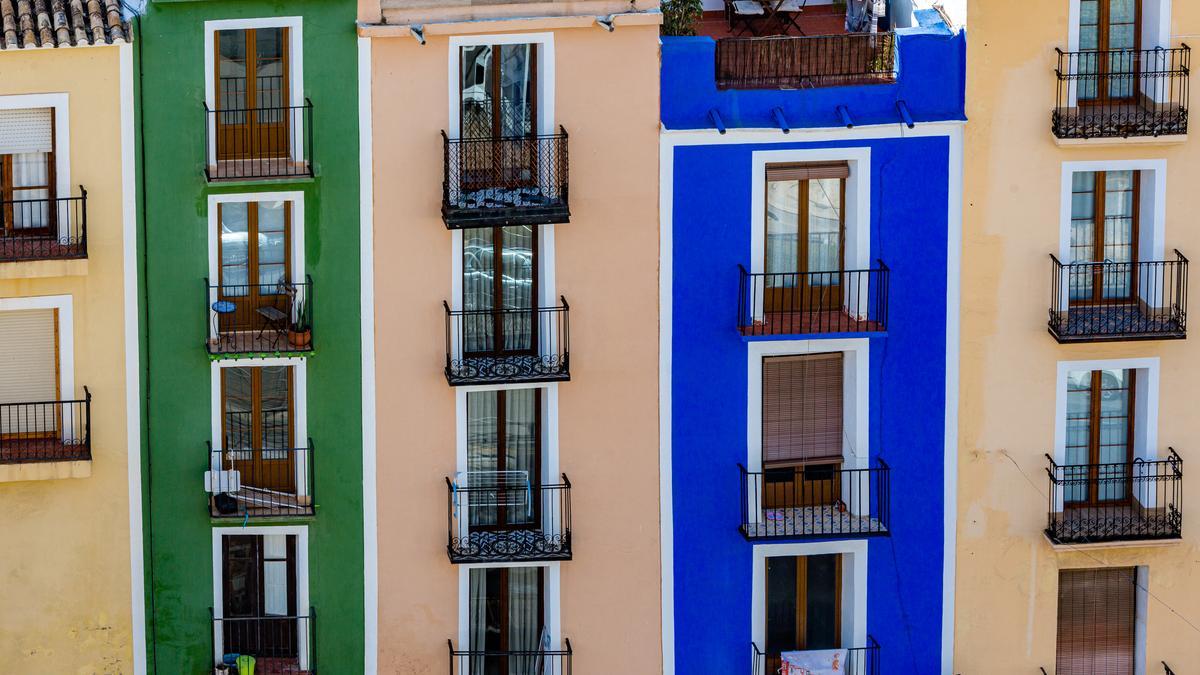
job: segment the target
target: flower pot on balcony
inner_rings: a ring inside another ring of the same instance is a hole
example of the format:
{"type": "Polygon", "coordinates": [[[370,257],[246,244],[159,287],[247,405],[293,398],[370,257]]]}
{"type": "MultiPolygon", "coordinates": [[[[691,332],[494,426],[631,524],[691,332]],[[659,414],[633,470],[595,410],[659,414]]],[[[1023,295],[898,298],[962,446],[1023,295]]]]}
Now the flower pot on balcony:
{"type": "Polygon", "coordinates": [[[301,349],[311,346],[311,329],[298,330],[294,329],[289,329],[288,334],[288,340],[290,345],[294,348],[301,349]]]}

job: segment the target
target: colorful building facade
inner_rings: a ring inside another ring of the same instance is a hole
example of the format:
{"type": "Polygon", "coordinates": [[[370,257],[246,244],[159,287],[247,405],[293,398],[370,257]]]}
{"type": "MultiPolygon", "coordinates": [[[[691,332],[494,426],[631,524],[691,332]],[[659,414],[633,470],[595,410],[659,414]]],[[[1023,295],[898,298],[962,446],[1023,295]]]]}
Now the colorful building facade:
{"type": "Polygon", "coordinates": [[[360,7],[360,79],[364,93],[364,173],[372,176],[363,214],[365,351],[375,359],[364,373],[373,383],[366,402],[368,453],[375,460],[365,479],[376,514],[368,517],[367,592],[369,606],[367,658],[371,672],[653,673],[661,669],[657,467],[658,417],[657,272],[658,4],[641,2],[447,3],[382,1],[360,7]]]}
{"type": "Polygon", "coordinates": [[[294,3],[150,1],[139,19],[142,210],[146,257],[142,279],[147,319],[143,356],[147,371],[146,502],[147,622],[150,672],[204,673],[253,658],[257,672],[362,672],[364,629],[360,329],[358,107],[354,1],[302,0],[294,3]]]}
{"type": "Polygon", "coordinates": [[[1058,0],[1050,2],[975,3],[971,8],[964,248],[958,587],[955,672],[1144,673],[1190,672],[1200,660],[1195,631],[1197,537],[1183,499],[1196,481],[1185,468],[1193,452],[1195,349],[1187,332],[1188,258],[1200,244],[1189,217],[1197,209],[1195,141],[1188,138],[1189,36],[1200,26],[1200,6],[1165,0],[1058,0]],[[1026,12],[1037,12],[1038,21],[1011,22],[1026,12]]]}
{"type": "Polygon", "coordinates": [[[0,660],[10,672],[133,672],[141,649],[140,524],[137,269],[132,36],[114,1],[74,7],[53,15],[28,3],[3,3],[0,12],[0,284],[0,530],[5,543],[0,558],[0,660]]]}
{"type": "Polygon", "coordinates": [[[813,10],[800,24],[807,37],[737,38],[720,18],[706,21],[700,36],[664,38],[662,62],[661,211],[662,476],[665,673],[773,673],[790,666],[860,674],[949,672],[952,643],[958,310],[957,290],[966,35],[933,10],[898,11],[895,4],[878,29],[843,34],[846,18],[813,10]]]}

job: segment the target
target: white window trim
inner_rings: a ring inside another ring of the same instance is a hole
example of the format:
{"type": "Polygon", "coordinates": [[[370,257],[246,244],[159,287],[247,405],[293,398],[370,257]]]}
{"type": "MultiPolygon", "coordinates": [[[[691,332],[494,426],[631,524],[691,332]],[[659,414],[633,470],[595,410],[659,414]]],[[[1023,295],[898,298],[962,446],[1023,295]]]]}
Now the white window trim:
{"type": "Polygon", "coordinates": [[[545,610],[544,622],[550,638],[551,650],[563,650],[563,638],[561,626],[561,570],[559,562],[549,562],[531,563],[513,562],[511,563],[487,563],[459,565],[458,622],[458,639],[455,648],[459,650],[468,650],[470,643],[470,588],[469,583],[470,569],[501,568],[541,567],[546,569],[544,595],[545,610]]]}
{"type": "Polygon", "coordinates": [[[449,119],[447,127],[449,138],[456,139],[460,137],[461,75],[461,51],[463,47],[486,45],[527,44],[538,44],[538,73],[537,92],[538,134],[554,134],[555,126],[555,78],[554,33],[536,33],[451,36],[449,40],[448,71],[449,97],[449,119]]]}
{"type": "Polygon", "coordinates": [[[6,110],[40,108],[51,108],[54,112],[54,147],[56,180],[55,184],[56,196],[60,198],[71,196],[70,147],[70,136],[69,95],[65,93],[48,93],[44,94],[10,95],[0,97],[0,110],[6,110]]]}
{"type": "MultiPolygon", "coordinates": [[[[72,400],[76,399],[74,371],[74,330],[72,296],[68,295],[45,296],[10,298],[0,298],[0,312],[9,311],[58,309],[58,337],[59,347],[58,351],[59,389],[62,400],[72,400]]],[[[69,415],[64,417],[64,425],[70,425],[72,421],[69,415]]]]}
{"type": "MultiPolygon", "coordinates": [[[[297,448],[303,448],[305,453],[312,452],[308,442],[307,411],[307,359],[273,357],[241,359],[219,360],[211,362],[211,436],[210,471],[221,471],[219,463],[211,456],[217,451],[223,449],[222,432],[221,377],[221,369],[240,367],[288,367],[293,368],[294,441],[297,448]]],[[[294,463],[297,495],[304,496],[308,494],[308,457],[298,457],[294,463]]]]}
{"type": "Polygon", "coordinates": [[[842,645],[847,648],[867,647],[867,563],[868,543],[865,539],[822,542],[755,545],[753,557],[751,617],[752,641],[762,649],[765,643],[766,621],[766,558],[772,557],[809,556],[832,554],[843,555],[841,600],[842,612],[842,645]]]}
{"type": "MultiPolygon", "coordinates": [[[[305,99],[303,64],[303,17],[299,16],[205,21],[204,28],[205,103],[210,110],[215,110],[215,86],[216,70],[215,33],[219,31],[267,28],[288,28],[290,33],[288,43],[290,106],[303,106],[305,99]]],[[[207,163],[216,156],[215,119],[207,119],[208,134],[207,163]]],[[[291,152],[293,161],[304,161],[304,144],[293,140],[291,152]]],[[[293,139],[305,138],[304,118],[300,117],[296,122],[293,139]]]]}
{"type": "Polygon", "coordinates": [[[210,283],[216,286],[220,277],[219,243],[220,229],[218,214],[220,204],[282,201],[288,203],[290,212],[291,246],[291,282],[302,283],[305,279],[305,204],[303,191],[288,191],[284,192],[257,192],[208,195],[208,272],[210,283]]]}
{"type": "MultiPolygon", "coordinates": [[[[214,618],[223,618],[223,556],[222,537],[244,535],[296,535],[296,604],[298,616],[308,616],[310,604],[309,595],[308,531],[307,525],[287,526],[216,527],[212,530],[213,614],[214,618]]],[[[309,651],[307,631],[298,630],[298,652],[301,657],[299,666],[301,670],[308,670],[307,658],[309,651]]],[[[223,636],[220,632],[213,630],[214,659],[219,663],[223,655],[223,636]]]]}

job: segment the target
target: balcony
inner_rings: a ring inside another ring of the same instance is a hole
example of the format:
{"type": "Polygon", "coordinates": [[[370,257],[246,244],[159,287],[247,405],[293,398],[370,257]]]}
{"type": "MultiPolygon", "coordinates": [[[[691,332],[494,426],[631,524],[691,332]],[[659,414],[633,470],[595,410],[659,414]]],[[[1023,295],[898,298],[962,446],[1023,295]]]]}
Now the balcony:
{"type": "Polygon", "coordinates": [[[890,269],[880,260],[875,269],[822,272],[775,273],[751,273],[739,264],[740,286],[738,313],[738,330],[745,337],[875,332],[886,332],[888,313],[888,296],[890,269]]]}
{"type": "Polygon", "coordinates": [[[466,310],[451,310],[448,304],[443,302],[446,318],[446,352],[445,375],[451,386],[496,383],[531,383],[569,381],[569,307],[565,299],[560,297],[561,306],[532,309],[466,310]]]}
{"type": "Polygon", "coordinates": [[[1064,264],[1052,254],[1052,293],[1048,327],[1050,334],[1060,343],[1092,342],[1155,339],[1182,339],[1186,337],[1187,291],[1188,260],[1176,250],[1175,260],[1139,262],[1091,262],[1064,264]]]}
{"type": "Polygon", "coordinates": [[[569,560],[572,556],[571,541],[571,485],[564,473],[561,485],[531,485],[526,472],[470,472],[461,475],[454,481],[446,479],[448,491],[448,540],[447,549],[451,563],[468,563],[569,560]]]}
{"type": "Polygon", "coordinates": [[[450,675],[480,675],[484,673],[515,673],[545,675],[572,675],[572,647],[569,639],[564,639],[564,649],[560,650],[539,649],[530,651],[508,650],[456,650],[452,641],[447,641],[450,658],[450,675]]]}
{"type": "Polygon", "coordinates": [[[0,262],[87,258],[87,191],[80,185],[80,196],[49,199],[0,200],[0,262]]]}
{"type": "Polygon", "coordinates": [[[1190,63],[1190,48],[1185,43],[1178,48],[1169,49],[1089,51],[1067,52],[1058,49],[1056,106],[1052,114],[1052,132],[1059,139],[1088,139],[1181,136],[1187,134],[1190,63]]]}
{"type": "MultiPolygon", "coordinates": [[[[867,646],[863,647],[846,649],[846,662],[843,670],[836,671],[847,675],[879,675],[880,671],[879,658],[880,645],[872,636],[867,635],[867,646]]],[[[761,650],[756,643],[752,643],[753,657],[753,675],[772,675],[776,673],[789,672],[784,670],[784,659],[790,654],[803,654],[803,651],[797,652],[773,652],[761,650]]],[[[807,672],[801,669],[796,672],[807,672]]]]}
{"type": "Polygon", "coordinates": [[[205,488],[209,496],[210,517],[247,519],[314,516],[315,484],[313,470],[314,443],[309,438],[308,447],[228,450],[214,450],[208,442],[208,468],[205,472],[205,488]]]}
{"type": "Polygon", "coordinates": [[[223,358],[253,356],[302,356],[314,351],[313,308],[314,296],[313,281],[309,275],[303,282],[281,281],[270,284],[235,284],[213,285],[205,278],[207,325],[206,348],[211,358],[223,358]]]}
{"type": "Polygon", "coordinates": [[[84,387],[84,398],[79,400],[15,403],[0,404],[0,464],[12,464],[87,461],[91,459],[90,416],[92,397],[88,388],[84,387]]]}
{"type": "Polygon", "coordinates": [[[1047,536],[1053,544],[1079,544],[1147,540],[1180,539],[1182,524],[1182,460],[1172,447],[1165,460],[1147,461],[1140,458],[1128,463],[1059,465],[1047,454],[1050,488],[1047,536]]]}
{"type": "Polygon", "coordinates": [[[781,467],[752,473],[739,463],[741,477],[741,532],[747,540],[837,538],[887,536],[890,499],[890,468],[882,459],[878,459],[874,468],[846,469],[834,464],[781,467]]]}
{"type": "Polygon", "coordinates": [[[211,609],[213,656],[212,672],[217,672],[218,665],[235,666],[239,657],[251,656],[254,661],[254,672],[263,675],[313,675],[317,674],[315,609],[309,608],[307,615],[293,616],[216,617],[211,609]]]}
{"type": "Polygon", "coordinates": [[[716,81],[718,89],[807,89],[838,86],[894,83],[896,79],[896,41],[894,33],[853,33],[849,34],[794,37],[781,36],[763,37],[724,37],[716,41],[716,81]]]}
{"type": "Polygon", "coordinates": [[[442,202],[443,221],[448,229],[564,223],[569,222],[568,134],[561,126],[558,134],[505,137],[450,139],[443,130],[444,170],[442,202]]]}
{"type": "Polygon", "coordinates": [[[313,177],[313,149],[312,102],[306,99],[302,105],[213,110],[204,105],[206,161],[205,175],[209,181],[230,180],[291,179],[313,177]]]}

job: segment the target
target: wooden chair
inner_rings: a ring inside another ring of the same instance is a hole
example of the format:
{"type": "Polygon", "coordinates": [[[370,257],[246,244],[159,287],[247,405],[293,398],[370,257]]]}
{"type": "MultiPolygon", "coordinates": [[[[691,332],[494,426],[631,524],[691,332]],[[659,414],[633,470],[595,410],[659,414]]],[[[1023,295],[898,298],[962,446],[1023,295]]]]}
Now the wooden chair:
{"type": "Polygon", "coordinates": [[[761,3],[757,0],[725,0],[725,12],[730,32],[734,32],[739,23],[742,29],[735,34],[740,35],[748,31],[753,35],[758,36],[758,31],[755,25],[766,18],[766,11],[761,3]]]}

